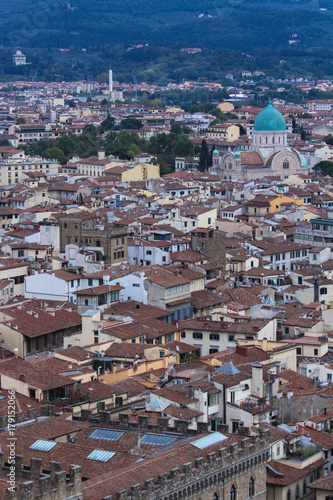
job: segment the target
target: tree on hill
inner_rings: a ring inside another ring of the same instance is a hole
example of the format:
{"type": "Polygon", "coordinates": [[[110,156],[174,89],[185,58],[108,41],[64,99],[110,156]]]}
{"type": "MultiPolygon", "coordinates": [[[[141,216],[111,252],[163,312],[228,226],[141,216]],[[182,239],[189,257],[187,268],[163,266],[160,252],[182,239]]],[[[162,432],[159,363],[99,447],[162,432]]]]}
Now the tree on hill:
{"type": "Polygon", "coordinates": [[[85,134],[90,134],[91,136],[95,136],[97,135],[97,131],[96,127],[92,124],[88,124],[84,127],[83,132],[85,134]]]}
{"type": "Polygon", "coordinates": [[[193,156],[194,154],[194,145],[192,141],[186,136],[179,136],[175,144],[175,156],[184,157],[189,156],[193,156]]]}
{"type": "Polygon", "coordinates": [[[327,175],[333,177],[333,162],[329,161],[321,161],[315,165],[313,169],[315,171],[321,173],[326,176],[327,175]]]}
{"type": "Polygon", "coordinates": [[[207,171],[208,169],[212,164],[212,157],[206,142],[203,138],[201,145],[200,157],[199,162],[199,169],[202,173],[203,172],[207,171]]]}
{"type": "Polygon", "coordinates": [[[101,123],[100,128],[100,133],[102,134],[107,131],[112,130],[113,130],[114,126],[114,123],[115,119],[109,115],[108,115],[106,119],[101,123]]]}
{"type": "Polygon", "coordinates": [[[171,126],[171,132],[177,135],[181,135],[182,133],[182,129],[181,125],[177,122],[174,122],[171,126]]]}
{"type": "Polygon", "coordinates": [[[49,148],[44,151],[43,156],[48,159],[54,159],[58,161],[58,162],[62,164],[65,163],[65,156],[62,150],[56,147],[51,147],[53,148],[49,148]]]}
{"type": "Polygon", "coordinates": [[[326,144],[331,145],[333,145],[333,138],[332,134],[328,134],[328,135],[324,137],[324,142],[325,140],[326,144]]]}
{"type": "Polygon", "coordinates": [[[143,125],[141,121],[135,118],[130,117],[122,120],[120,124],[120,128],[123,129],[139,130],[140,129],[144,126],[143,125]]]}

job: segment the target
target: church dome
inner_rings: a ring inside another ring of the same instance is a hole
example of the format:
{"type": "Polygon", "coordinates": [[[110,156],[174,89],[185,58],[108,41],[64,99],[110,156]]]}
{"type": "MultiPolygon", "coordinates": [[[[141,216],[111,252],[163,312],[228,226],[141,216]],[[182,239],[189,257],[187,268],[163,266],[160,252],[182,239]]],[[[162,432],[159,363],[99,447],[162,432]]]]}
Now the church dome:
{"type": "Polygon", "coordinates": [[[219,151],[215,149],[212,154],[214,155],[212,156],[219,156],[219,151]]]}
{"type": "Polygon", "coordinates": [[[286,123],[284,118],[282,114],[269,102],[268,106],[261,111],[257,116],[254,123],[254,131],[286,131],[286,123]]]}
{"type": "Polygon", "coordinates": [[[305,157],[301,154],[300,154],[302,165],[302,167],[307,167],[307,161],[305,157]]]}
{"type": "Polygon", "coordinates": [[[238,151],[237,150],[234,154],[235,157],[240,157],[240,152],[238,151]]]}

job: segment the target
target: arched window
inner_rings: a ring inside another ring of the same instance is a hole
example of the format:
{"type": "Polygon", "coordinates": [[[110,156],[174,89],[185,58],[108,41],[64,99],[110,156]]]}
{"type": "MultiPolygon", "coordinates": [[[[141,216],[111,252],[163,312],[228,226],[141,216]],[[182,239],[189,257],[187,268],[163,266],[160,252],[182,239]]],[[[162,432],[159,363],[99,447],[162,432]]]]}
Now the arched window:
{"type": "Polygon", "coordinates": [[[268,139],[266,135],[266,145],[268,143],[268,139]]]}
{"type": "Polygon", "coordinates": [[[289,162],[286,158],[283,163],[283,169],[289,169],[289,162]]]}
{"type": "Polygon", "coordinates": [[[299,486],[297,483],[295,491],[295,500],[299,500],[300,496],[299,486]]]}
{"type": "Polygon", "coordinates": [[[64,225],[64,228],[67,228],[67,223],[65,221],[64,225]]]}
{"type": "Polygon", "coordinates": [[[306,495],[307,491],[306,479],[305,481],[304,479],[303,484],[303,495],[306,495]]]}
{"type": "Polygon", "coordinates": [[[255,495],[255,482],[253,477],[251,477],[249,483],[248,490],[249,488],[249,497],[251,497],[255,495]]]}
{"type": "Polygon", "coordinates": [[[287,493],[287,500],[291,500],[291,490],[289,489],[287,493]]]}
{"type": "Polygon", "coordinates": [[[234,485],[232,485],[230,492],[230,500],[236,500],[236,489],[234,485]]]}
{"type": "Polygon", "coordinates": [[[219,500],[219,497],[218,497],[217,493],[215,493],[212,500],[219,500]]]}

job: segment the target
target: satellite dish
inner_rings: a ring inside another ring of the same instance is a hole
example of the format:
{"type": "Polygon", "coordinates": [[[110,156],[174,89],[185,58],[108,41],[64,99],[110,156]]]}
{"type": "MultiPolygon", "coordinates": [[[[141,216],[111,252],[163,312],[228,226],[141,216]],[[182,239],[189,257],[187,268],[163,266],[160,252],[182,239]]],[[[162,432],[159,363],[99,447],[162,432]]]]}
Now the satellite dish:
{"type": "Polygon", "coordinates": [[[180,351],[179,346],[176,346],[176,350],[179,352],[180,351]]]}

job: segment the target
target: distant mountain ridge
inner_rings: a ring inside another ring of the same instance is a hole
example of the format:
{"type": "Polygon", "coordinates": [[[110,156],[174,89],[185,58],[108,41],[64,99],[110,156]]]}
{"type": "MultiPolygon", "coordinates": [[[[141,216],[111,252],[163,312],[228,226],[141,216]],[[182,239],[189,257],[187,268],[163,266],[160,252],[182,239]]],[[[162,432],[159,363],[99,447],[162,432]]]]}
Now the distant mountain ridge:
{"type": "Polygon", "coordinates": [[[98,46],[115,43],[168,45],[174,43],[192,46],[248,50],[269,47],[273,49],[288,46],[293,42],[303,48],[318,47],[333,47],[332,18],[333,0],[321,0],[317,1],[297,0],[274,1],[258,0],[254,3],[249,0],[182,0],[147,0],[73,0],[69,3],[58,0],[41,0],[37,2],[24,0],[0,0],[0,44],[5,47],[21,46],[26,48],[61,47],[73,46],[75,47],[98,46]]]}

